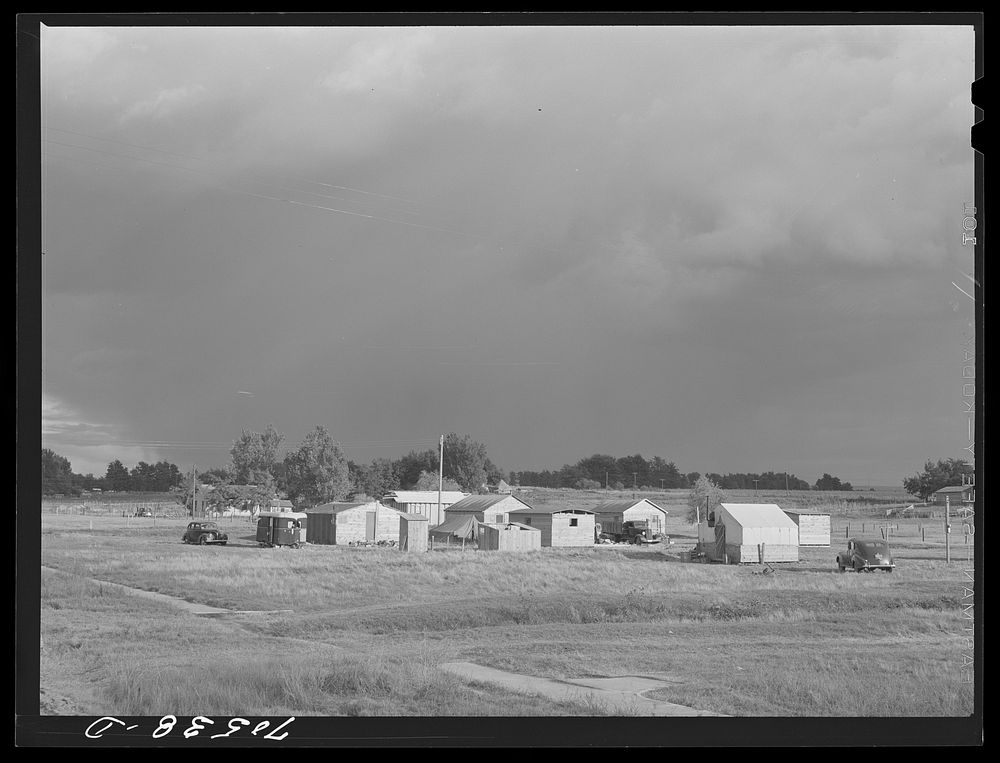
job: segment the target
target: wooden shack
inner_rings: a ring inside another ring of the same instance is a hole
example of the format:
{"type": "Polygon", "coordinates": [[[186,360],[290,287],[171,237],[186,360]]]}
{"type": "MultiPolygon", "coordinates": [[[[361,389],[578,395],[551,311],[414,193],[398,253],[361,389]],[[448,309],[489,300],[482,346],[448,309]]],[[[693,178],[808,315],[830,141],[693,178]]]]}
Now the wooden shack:
{"type": "Polygon", "coordinates": [[[795,509],[784,509],[784,513],[798,526],[799,546],[831,547],[831,514],[795,509]]]}
{"type": "Polygon", "coordinates": [[[623,522],[628,521],[648,521],[651,529],[656,533],[665,534],[667,511],[646,498],[607,502],[595,507],[596,519],[601,528],[601,532],[621,534],[623,522]]]}
{"type": "Polygon", "coordinates": [[[465,516],[474,517],[478,522],[493,523],[507,523],[509,512],[521,509],[530,509],[531,507],[520,499],[509,494],[469,495],[448,507],[445,513],[445,521],[465,516]]]}
{"type": "Polygon", "coordinates": [[[541,531],[537,528],[514,522],[505,523],[480,524],[478,550],[515,551],[524,551],[539,550],[541,546],[541,531]]]}
{"type": "Polygon", "coordinates": [[[508,511],[509,521],[525,524],[541,531],[541,546],[546,547],[578,547],[593,546],[595,542],[595,513],[590,509],[530,508],[508,511]]]}
{"type": "Polygon", "coordinates": [[[734,563],[759,563],[761,551],[765,562],[781,562],[798,561],[798,527],[792,519],[775,504],[741,504],[723,503],[698,526],[699,546],[710,560],[734,563]]]}
{"type": "Polygon", "coordinates": [[[423,515],[403,513],[400,517],[399,526],[399,547],[402,551],[413,552],[426,552],[428,548],[428,541],[429,519],[423,515]]]}
{"type": "Polygon", "coordinates": [[[445,521],[444,511],[450,506],[466,497],[467,493],[452,491],[443,491],[440,495],[440,506],[439,502],[439,493],[435,491],[400,491],[387,492],[381,499],[381,503],[404,513],[412,513],[421,514],[427,517],[431,527],[438,525],[445,521]]]}
{"type": "Polygon", "coordinates": [[[309,533],[309,542],[313,544],[329,544],[344,545],[369,542],[390,541],[397,541],[399,537],[401,512],[381,504],[377,500],[363,503],[333,502],[306,510],[309,533]]]}

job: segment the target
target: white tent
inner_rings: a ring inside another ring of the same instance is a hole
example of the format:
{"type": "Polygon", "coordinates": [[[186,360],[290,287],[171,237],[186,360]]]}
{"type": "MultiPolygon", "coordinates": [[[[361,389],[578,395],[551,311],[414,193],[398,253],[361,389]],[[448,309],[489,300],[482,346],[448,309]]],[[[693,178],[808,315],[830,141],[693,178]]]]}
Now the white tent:
{"type": "Polygon", "coordinates": [[[722,503],[717,511],[699,527],[699,542],[710,558],[738,563],[745,562],[759,562],[763,553],[763,560],[769,562],[798,561],[799,536],[797,524],[776,504],[746,504],[722,503]]]}

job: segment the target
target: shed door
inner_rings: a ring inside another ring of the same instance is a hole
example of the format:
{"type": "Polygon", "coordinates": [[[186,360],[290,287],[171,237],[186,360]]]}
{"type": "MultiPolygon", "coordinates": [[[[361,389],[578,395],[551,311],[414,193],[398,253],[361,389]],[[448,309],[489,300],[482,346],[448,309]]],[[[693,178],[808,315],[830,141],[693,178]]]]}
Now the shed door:
{"type": "Polygon", "coordinates": [[[376,519],[376,514],[373,510],[369,512],[366,512],[366,541],[375,541],[376,519]]]}

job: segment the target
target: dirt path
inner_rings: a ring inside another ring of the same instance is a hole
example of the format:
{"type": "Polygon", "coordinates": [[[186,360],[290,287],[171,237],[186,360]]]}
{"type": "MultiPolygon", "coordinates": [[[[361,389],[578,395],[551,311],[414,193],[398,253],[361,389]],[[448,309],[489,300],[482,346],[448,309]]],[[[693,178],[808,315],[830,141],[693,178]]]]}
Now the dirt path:
{"type": "Polygon", "coordinates": [[[557,701],[590,701],[625,715],[650,716],[718,716],[722,714],[703,711],[677,704],[650,699],[644,696],[646,692],[670,686],[670,681],[640,676],[626,676],[603,678],[570,679],[563,681],[507,672],[467,662],[453,662],[440,665],[441,669],[464,679],[496,684],[513,691],[541,695],[557,701]]]}
{"type": "MultiPolygon", "coordinates": [[[[670,680],[642,676],[596,677],[576,679],[556,680],[507,672],[467,662],[452,662],[439,665],[442,670],[468,681],[476,681],[500,685],[513,691],[544,696],[559,701],[590,702],[625,715],[648,716],[717,716],[721,714],[698,710],[686,706],[651,699],[644,696],[646,692],[671,686],[670,680]]],[[[257,611],[231,610],[188,601],[177,597],[92,578],[83,578],[96,585],[104,586],[180,608],[194,615],[216,617],[227,617],[235,615],[263,615],[289,612],[293,610],[257,611]]],[[[328,643],[283,636],[270,636],[277,640],[316,647],[320,645],[342,653],[343,648],[328,643]]],[[[366,610],[388,609],[398,605],[377,605],[360,609],[366,610]]],[[[56,696],[49,696],[47,704],[50,711],[55,710],[56,696]]],[[[68,574],[56,568],[42,566],[43,570],[61,574],[68,574]]]]}

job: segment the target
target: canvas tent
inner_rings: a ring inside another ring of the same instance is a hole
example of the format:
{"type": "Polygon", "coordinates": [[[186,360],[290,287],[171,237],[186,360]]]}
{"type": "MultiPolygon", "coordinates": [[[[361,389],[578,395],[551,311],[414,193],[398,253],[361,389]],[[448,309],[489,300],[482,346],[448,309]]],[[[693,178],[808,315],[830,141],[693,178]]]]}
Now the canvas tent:
{"type": "Polygon", "coordinates": [[[797,524],[775,504],[744,504],[722,503],[718,509],[699,525],[699,545],[709,559],[734,563],[758,563],[762,552],[764,562],[779,562],[798,561],[799,536],[797,524]]]}
{"type": "Polygon", "coordinates": [[[479,522],[474,516],[466,515],[452,518],[429,530],[430,537],[437,543],[448,543],[477,540],[479,522]]]}

